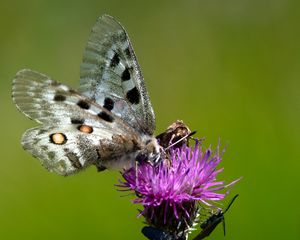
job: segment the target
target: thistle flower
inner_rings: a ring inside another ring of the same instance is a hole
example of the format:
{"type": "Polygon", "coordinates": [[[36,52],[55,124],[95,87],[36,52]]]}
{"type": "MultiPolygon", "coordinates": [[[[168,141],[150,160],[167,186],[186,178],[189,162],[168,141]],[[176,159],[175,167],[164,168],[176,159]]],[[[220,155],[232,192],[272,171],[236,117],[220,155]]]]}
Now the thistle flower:
{"type": "Polygon", "coordinates": [[[202,146],[198,141],[193,148],[185,146],[175,149],[171,149],[168,159],[163,160],[160,164],[155,166],[147,162],[143,162],[136,168],[130,168],[122,173],[124,180],[119,187],[134,191],[137,197],[133,201],[133,203],[142,204],[144,208],[139,214],[144,216],[148,225],[155,228],[173,235],[175,239],[185,239],[190,228],[196,220],[198,214],[198,210],[204,205],[209,207],[213,207],[212,201],[218,201],[223,199],[227,193],[217,192],[234,184],[237,180],[225,186],[223,181],[216,181],[217,174],[223,171],[223,168],[218,170],[216,168],[221,160],[221,156],[217,150],[214,155],[210,149],[204,151],[202,146]]]}

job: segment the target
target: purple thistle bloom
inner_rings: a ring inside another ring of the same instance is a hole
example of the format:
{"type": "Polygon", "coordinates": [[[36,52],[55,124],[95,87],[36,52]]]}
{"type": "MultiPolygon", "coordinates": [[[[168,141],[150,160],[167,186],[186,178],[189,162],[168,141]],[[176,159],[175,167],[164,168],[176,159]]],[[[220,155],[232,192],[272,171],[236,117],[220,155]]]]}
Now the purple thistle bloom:
{"type": "Polygon", "coordinates": [[[134,167],[124,171],[122,175],[125,180],[120,186],[136,192],[137,197],[132,202],[143,204],[144,210],[139,214],[144,216],[149,225],[178,236],[179,234],[186,235],[189,229],[193,224],[197,217],[200,206],[205,205],[209,207],[213,207],[210,201],[218,201],[223,199],[227,193],[219,193],[218,191],[228,187],[236,182],[237,180],[225,186],[223,181],[217,181],[216,177],[218,173],[222,172],[223,168],[218,170],[216,169],[222,158],[219,153],[212,154],[210,148],[204,151],[201,144],[197,142],[193,148],[185,146],[175,149],[171,149],[169,157],[156,166],[146,162],[142,162],[136,169],[134,167]]]}

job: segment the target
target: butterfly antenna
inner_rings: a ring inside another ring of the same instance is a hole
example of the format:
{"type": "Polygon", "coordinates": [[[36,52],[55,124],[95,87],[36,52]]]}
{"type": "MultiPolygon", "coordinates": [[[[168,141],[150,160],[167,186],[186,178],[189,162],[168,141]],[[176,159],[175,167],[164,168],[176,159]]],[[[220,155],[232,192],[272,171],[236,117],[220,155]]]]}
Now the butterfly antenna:
{"type": "Polygon", "coordinates": [[[240,195],[238,194],[236,194],[232,199],[229,204],[225,210],[224,212],[223,210],[223,214],[225,214],[229,209],[233,203],[235,199],[240,195]]]}
{"type": "Polygon", "coordinates": [[[191,132],[190,134],[188,134],[185,136],[181,138],[177,141],[168,146],[165,150],[168,150],[169,149],[180,142],[189,137],[190,137],[196,133],[196,131],[191,132]]]}

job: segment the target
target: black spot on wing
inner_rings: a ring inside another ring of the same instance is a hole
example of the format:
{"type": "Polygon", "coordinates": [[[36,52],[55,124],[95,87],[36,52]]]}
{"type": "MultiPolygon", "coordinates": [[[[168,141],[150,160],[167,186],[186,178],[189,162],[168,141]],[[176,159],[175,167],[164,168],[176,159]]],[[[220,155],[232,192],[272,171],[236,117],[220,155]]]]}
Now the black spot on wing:
{"type": "Polygon", "coordinates": [[[129,68],[126,68],[123,72],[121,76],[122,81],[126,81],[130,80],[131,76],[130,75],[129,68]]]}
{"type": "Polygon", "coordinates": [[[84,120],[82,119],[71,119],[71,123],[74,124],[83,124],[84,122],[84,120]]]}
{"type": "Polygon", "coordinates": [[[97,155],[97,160],[101,160],[101,158],[102,158],[100,153],[100,149],[96,149],[97,155]]]}
{"type": "Polygon", "coordinates": [[[89,109],[90,107],[89,103],[86,102],[82,100],[80,100],[80,102],[79,100],[77,104],[80,108],[85,109],[89,109]]]}
{"type": "Polygon", "coordinates": [[[114,105],[114,101],[110,98],[106,97],[108,98],[105,98],[103,107],[110,111],[113,109],[114,105]]]}
{"type": "Polygon", "coordinates": [[[131,57],[131,53],[129,47],[127,47],[124,51],[127,57],[130,58],[131,57]]]}
{"type": "Polygon", "coordinates": [[[100,118],[108,122],[113,122],[114,120],[114,118],[110,115],[103,111],[101,111],[98,115],[100,118]]]}
{"type": "Polygon", "coordinates": [[[43,134],[48,132],[48,130],[46,129],[39,129],[38,132],[38,134],[43,134]]]}
{"type": "Polygon", "coordinates": [[[99,148],[97,150],[96,148],[97,158],[95,165],[97,168],[98,172],[103,171],[107,169],[106,167],[102,165],[101,160],[102,156],[101,158],[100,150],[101,151],[99,148]]]}
{"type": "Polygon", "coordinates": [[[117,66],[119,64],[120,60],[118,53],[115,53],[112,59],[111,58],[110,66],[113,67],[117,66]]]}
{"type": "Polygon", "coordinates": [[[49,149],[49,147],[45,145],[41,145],[43,146],[40,146],[40,149],[44,151],[48,151],[49,149]]]}
{"type": "Polygon", "coordinates": [[[133,104],[138,104],[140,101],[140,94],[137,88],[135,87],[133,88],[126,93],[126,97],[129,102],[133,104]]]}
{"type": "Polygon", "coordinates": [[[69,89],[69,93],[73,94],[77,94],[77,92],[75,90],[71,89],[69,89]]]}
{"type": "Polygon", "coordinates": [[[53,99],[55,101],[65,101],[66,100],[66,96],[60,94],[56,94],[53,99]]]}
{"type": "Polygon", "coordinates": [[[53,151],[50,151],[48,152],[47,153],[49,159],[54,159],[56,155],[57,154],[53,151]]]}
{"type": "MultiPolygon", "coordinates": [[[[77,155],[71,152],[68,152],[66,155],[69,160],[74,168],[80,169],[82,168],[82,164],[81,164],[77,155]]],[[[66,149],[65,151],[67,151],[66,149]]]]}

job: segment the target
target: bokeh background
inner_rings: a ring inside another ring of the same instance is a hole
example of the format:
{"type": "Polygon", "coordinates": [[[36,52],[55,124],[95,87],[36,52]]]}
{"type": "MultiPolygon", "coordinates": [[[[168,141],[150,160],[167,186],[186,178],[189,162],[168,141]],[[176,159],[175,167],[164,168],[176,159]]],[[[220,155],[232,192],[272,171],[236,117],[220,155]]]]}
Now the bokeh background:
{"type": "Polygon", "coordinates": [[[223,238],[221,225],[214,232],[209,239],[300,239],[299,185],[300,151],[300,5],[298,0],[236,0],[138,1],[72,1],[0,0],[0,109],[1,113],[0,164],[0,239],[144,239],[140,231],[143,225],[142,218],[136,218],[138,206],[130,203],[131,197],[118,192],[114,186],[119,178],[118,172],[97,173],[94,167],[80,174],[66,178],[47,172],[38,162],[20,147],[20,138],[25,129],[37,125],[17,111],[11,100],[11,82],[18,69],[30,68],[47,74],[58,80],[76,88],[79,80],[79,67],[84,47],[91,28],[100,14],[107,13],[118,19],[128,31],[141,66],[157,117],[157,133],[161,132],[175,119],[183,119],[193,130],[197,130],[198,137],[206,137],[205,145],[216,145],[220,136],[223,146],[228,145],[222,164],[226,171],[219,177],[229,182],[243,175],[243,180],[235,185],[225,203],[237,192],[241,195],[226,215],[227,235],[223,238]]]}

